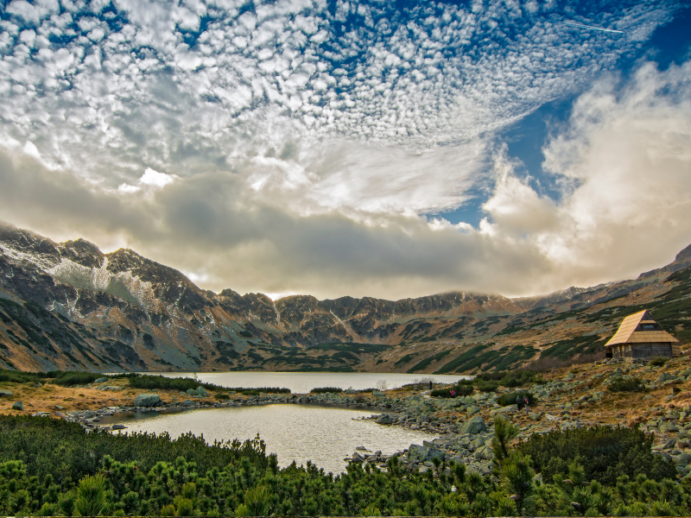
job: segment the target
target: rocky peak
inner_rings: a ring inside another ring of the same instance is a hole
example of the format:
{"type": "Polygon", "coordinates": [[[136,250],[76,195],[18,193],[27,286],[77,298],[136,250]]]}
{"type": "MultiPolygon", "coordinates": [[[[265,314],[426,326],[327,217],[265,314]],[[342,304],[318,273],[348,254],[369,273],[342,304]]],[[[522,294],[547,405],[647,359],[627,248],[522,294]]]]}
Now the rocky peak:
{"type": "Polygon", "coordinates": [[[103,264],[105,256],[96,245],[80,238],[74,241],[67,241],[58,245],[58,249],[61,256],[83,266],[91,268],[101,268],[103,264]]]}

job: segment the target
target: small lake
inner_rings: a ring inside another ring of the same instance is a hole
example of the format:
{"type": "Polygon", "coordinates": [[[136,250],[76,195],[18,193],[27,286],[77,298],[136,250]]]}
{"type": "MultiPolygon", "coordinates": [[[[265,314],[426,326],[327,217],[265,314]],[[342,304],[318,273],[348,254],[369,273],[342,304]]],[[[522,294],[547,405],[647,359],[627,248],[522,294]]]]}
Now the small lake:
{"type": "Polygon", "coordinates": [[[293,372],[221,372],[205,373],[178,372],[174,373],[146,373],[155,375],[159,374],[166,377],[192,377],[196,375],[200,381],[226,387],[244,387],[248,388],[269,387],[277,387],[288,388],[294,393],[307,393],[314,388],[325,387],[337,387],[345,390],[351,388],[357,390],[376,388],[383,382],[388,389],[396,388],[423,380],[432,380],[436,383],[452,383],[465,378],[472,378],[472,376],[387,373],[343,373],[293,372]]]}
{"type": "Polygon", "coordinates": [[[372,416],[374,412],[312,405],[282,404],[275,405],[194,410],[175,413],[164,413],[150,412],[103,419],[100,424],[122,424],[128,427],[122,432],[167,432],[174,438],[184,433],[191,432],[212,444],[214,440],[253,439],[258,433],[265,442],[267,453],[276,453],[280,467],[288,466],[294,461],[299,465],[304,465],[308,460],[328,472],[338,473],[345,471],[346,464],[343,457],[351,457],[357,446],[363,446],[372,452],[379,450],[389,455],[425,440],[432,440],[438,436],[399,427],[378,425],[372,420],[361,420],[361,418],[372,416]]]}

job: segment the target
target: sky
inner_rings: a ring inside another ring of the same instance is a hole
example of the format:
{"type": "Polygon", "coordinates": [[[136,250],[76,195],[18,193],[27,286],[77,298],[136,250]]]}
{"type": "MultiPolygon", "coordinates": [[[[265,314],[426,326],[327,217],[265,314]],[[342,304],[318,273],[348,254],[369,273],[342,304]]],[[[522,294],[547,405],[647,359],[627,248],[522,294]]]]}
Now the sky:
{"type": "Polygon", "coordinates": [[[685,1],[574,1],[256,0],[162,1],[140,0],[0,0],[0,220],[60,241],[83,237],[107,252],[123,247],[180,270],[203,289],[269,293],[273,298],[300,293],[329,299],[347,295],[399,299],[455,290],[527,296],[624,279],[670,262],[691,240],[691,9],[685,1]]]}

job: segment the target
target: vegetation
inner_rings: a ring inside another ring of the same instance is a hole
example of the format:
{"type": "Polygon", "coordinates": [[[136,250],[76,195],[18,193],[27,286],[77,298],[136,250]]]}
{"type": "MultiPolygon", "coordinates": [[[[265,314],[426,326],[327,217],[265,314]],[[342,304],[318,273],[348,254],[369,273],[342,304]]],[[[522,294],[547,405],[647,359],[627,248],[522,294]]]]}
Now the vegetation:
{"type": "Polygon", "coordinates": [[[234,392],[249,395],[258,395],[261,393],[290,393],[290,390],[286,388],[268,387],[250,388],[240,387],[228,388],[208,383],[203,383],[196,379],[186,378],[168,378],[163,376],[159,376],[135,374],[128,374],[124,376],[128,378],[130,387],[148,390],[158,389],[161,390],[176,390],[184,392],[190,389],[196,390],[199,386],[211,391],[217,391],[234,392]]]}
{"type": "Polygon", "coordinates": [[[667,362],[668,358],[660,357],[655,357],[647,363],[651,366],[662,366],[667,362]]]}
{"type": "Polygon", "coordinates": [[[43,383],[47,382],[63,386],[85,385],[93,382],[100,377],[102,377],[102,374],[88,372],[72,371],[29,372],[4,370],[0,370],[0,382],[29,383],[43,383]]]}
{"type": "Polygon", "coordinates": [[[512,449],[510,445],[520,431],[502,416],[495,419],[495,436],[491,444],[495,455],[494,473],[486,476],[467,472],[463,464],[439,462],[424,474],[404,471],[397,456],[389,460],[386,473],[367,464],[352,463],[344,474],[327,474],[310,463],[301,468],[293,464],[280,470],[275,455],[267,455],[262,440],[207,445],[203,440],[186,434],[175,440],[166,435],[112,435],[96,431],[87,434],[78,425],[46,418],[0,417],[0,515],[70,516],[131,515],[177,516],[353,515],[372,516],[386,515],[563,516],[689,515],[691,508],[691,486],[675,481],[673,465],[650,452],[651,438],[638,430],[602,427],[552,432],[542,436],[536,435],[512,449]]]}
{"type": "Polygon", "coordinates": [[[472,395],[474,391],[472,386],[460,384],[442,389],[435,389],[430,392],[431,397],[436,397],[451,398],[456,397],[467,396],[472,395]],[[452,390],[455,394],[451,395],[452,390]]]}
{"type": "Polygon", "coordinates": [[[632,379],[625,379],[617,380],[613,382],[608,386],[608,390],[612,392],[642,392],[646,390],[643,382],[638,378],[634,378],[632,379]]]}
{"type": "Polygon", "coordinates": [[[315,388],[310,391],[310,392],[315,394],[326,393],[342,393],[343,389],[342,388],[334,387],[323,387],[319,388],[315,388]]]}
{"type": "Polygon", "coordinates": [[[516,399],[520,397],[522,403],[527,396],[530,407],[537,406],[538,402],[538,398],[530,392],[520,391],[503,394],[498,398],[497,403],[502,406],[506,406],[518,403],[516,399]]]}
{"type": "Polygon", "coordinates": [[[518,449],[524,454],[530,456],[536,469],[542,473],[544,480],[552,480],[555,475],[569,477],[571,462],[577,462],[583,465],[585,480],[594,480],[601,484],[616,485],[619,477],[626,474],[631,480],[642,474],[650,480],[660,481],[666,478],[674,479],[677,475],[674,466],[660,456],[653,455],[651,451],[653,436],[637,429],[621,427],[596,426],[592,428],[550,432],[542,435],[535,434],[526,442],[521,443],[518,449]]]}

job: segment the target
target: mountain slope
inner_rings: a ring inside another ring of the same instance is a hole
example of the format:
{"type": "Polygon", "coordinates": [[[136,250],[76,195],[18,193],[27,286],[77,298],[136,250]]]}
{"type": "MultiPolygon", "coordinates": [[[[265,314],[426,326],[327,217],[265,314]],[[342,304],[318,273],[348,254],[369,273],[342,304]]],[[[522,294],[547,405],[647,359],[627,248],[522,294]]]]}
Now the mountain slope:
{"type": "MultiPolygon", "coordinates": [[[[596,309],[611,300],[639,292],[653,293],[667,275],[685,271],[691,263],[691,247],[685,249],[671,265],[641,275],[638,279],[588,288],[572,288],[543,297],[511,299],[500,296],[454,292],[397,301],[348,297],[320,301],[310,296],[293,296],[274,301],[262,294],[239,294],[227,288],[218,294],[199,288],[178,271],[145,258],[131,250],[123,249],[107,254],[82,239],[59,244],[31,232],[4,225],[0,227],[0,366],[36,370],[84,368],[91,370],[228,370],[232,369],[301,370],[385,370],[426,372],[512,365],[531,360],[546,351],[545,340],[557,343],[570,334],[558,325],[539,341],[547,322],[571,322],[554,317],[596,309]]],[[[578,324],[572,331],[598,332],[578,324]]],[[[590,348],[575,347],[575,354],[590,348]]]]}

